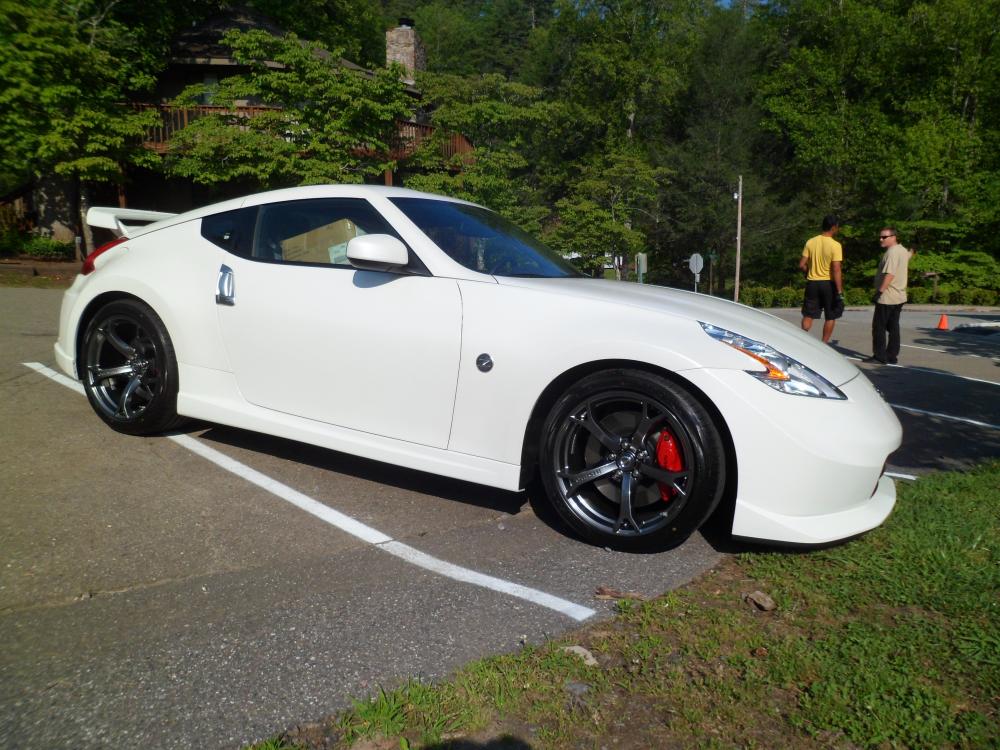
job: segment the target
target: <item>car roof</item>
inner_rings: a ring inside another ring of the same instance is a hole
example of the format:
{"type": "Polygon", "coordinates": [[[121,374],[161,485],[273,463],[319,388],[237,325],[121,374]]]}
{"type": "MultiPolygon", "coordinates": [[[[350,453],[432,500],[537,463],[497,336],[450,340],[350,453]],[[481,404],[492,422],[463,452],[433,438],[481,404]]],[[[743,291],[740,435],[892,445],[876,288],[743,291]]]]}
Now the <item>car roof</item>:
{"type": "Polygon", "coordinates": [[[256,206],[274,202],[323,198],[348,197],[359,198],[386,198],[403,197],[439,200],[470,205],[476,205],[469,202],[446,196],[418,191],[400,187],[357,184],[322,184],[281,189],[262,192],[213,204],[188,211],[134,230],[129,237],[138,237],[148,233],[207,216],[244,207],[256,206]]]}

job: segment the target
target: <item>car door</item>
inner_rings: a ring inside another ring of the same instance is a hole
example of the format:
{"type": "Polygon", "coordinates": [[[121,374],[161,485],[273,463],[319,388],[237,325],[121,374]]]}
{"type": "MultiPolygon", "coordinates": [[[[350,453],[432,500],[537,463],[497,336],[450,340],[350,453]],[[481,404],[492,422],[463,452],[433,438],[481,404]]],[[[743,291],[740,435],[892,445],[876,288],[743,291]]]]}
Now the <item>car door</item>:
{"type": "Polygon", "coordinates": [[[346,246],[349,239],[360,234],[383,233],[399,236],[370,203],[360,198],[324,198],[268,204],[242,212],[255,211],[252,243],[248,238],[249,251],[230,252],[220,271],[217,313],[235,377],[244,398],[257,406],[338,426],[440,448],[447,446],[454,404],[461,340],[461,299],[456,280],[429,276],[411,253],[411,274],[356,270],[347,263],[346,246]]]}

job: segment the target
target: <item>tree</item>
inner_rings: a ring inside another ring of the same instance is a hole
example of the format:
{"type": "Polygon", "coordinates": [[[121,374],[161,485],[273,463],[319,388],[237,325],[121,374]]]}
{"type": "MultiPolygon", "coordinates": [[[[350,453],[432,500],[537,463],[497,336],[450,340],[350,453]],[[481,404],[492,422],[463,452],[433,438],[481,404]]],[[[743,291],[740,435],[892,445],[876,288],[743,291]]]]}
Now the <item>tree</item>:
{"type": "Polygon", "coordinates": [[[64,217],[65,223],[82,225],[89,249],[93,245],[81,216],[87,208],[89,182],[121,181],[125,165],[152,165],[156,158],[142,147],[141,136],[155,120],[155,114],[136,111],[126,104],[128,93],[149,87],[153,81],[149,57],[131,54],[140,40],[113,17],[114,3],[81,2],[70,6],[55,0],[31,0],[26,3],[0,0],[0,16],[4,31],[0,52],[0,76],[6,83],[0,91],[0,192],[9,193],[50,172],[68,178],[76,186],[75,217],[64,217]]]}
{"type": "MultiPolygon", "coordinates": [[[[340,63],[340,50],[328,51],[316,44],[302,41],[292,34],[279,38],[262,31],[230,31],[223,41],[232,48],[234,60],[250,67],[250,72],[220,80],[213,100],[230,111],[201,117],[175,135],[165,164],[169,173],[209,185],[245,178],[262,187],[329,182],[359,182],[394,166],[389,154],[399,120],[409,117],[412,105],[397,67],[370,72],[347,68],[340,63]],[[239,110],[239,104],[251,101],[264,105],[251,114],[239,110]]],[[[176,103],[180,105],[192,103],[204,87],[190,87],[176,103]]]]}
{"type": "Polygon", "coordinates": [[[819,0],[802,0],[772,4],[768,21],[788,43],[787,57],[762,84],[760,101],[766,113],[766,125],[788,142],[791,157],[786,161],[786,189],[807,197],[817,213],[834,211],[849,217],[844,237],[850,253],[861,257],[878,253],[871,239],[879,226],[887,222],[912,231],[922,247],[984,247],[1000,226],[1000,180],[998,176],[1000,52],[997,42],[1000,3],[953,0],[938,2],[877,2],[873,0],[843,0],[835,5],[819,0]]]}
{"type": "Polygon", "coordinates": [[[582,168],[578,179],[572,181],[570,195],[556,203],[558,216],[545,236],[553,246],[579,259],[577,263],[590,272],[598,271],[607,263],[621,258],[621,265],[615,265],[619,273],[636,253],[649,249],[649,238],[655,236],[663,215],[660,198],[668,178],[667,170],[651,166],[636,149],[624,149],[601,155],[582,168]]]}
{"type": "Polygon", "coordinates": [[[704,280],[716,282],[722,292],[722,273],[732,274],[735,257],[737,207],[734,198],[739,174],[744,177],[742,271],[745,280],[781,286],[796,277],[793,243],[817,222],[809,220],[796,195],[779,200],[783,160],[774,138],[759,127],[762,114],[754,99],[759,72],[766,70],[776,44],[759,18],[748,18],[740,8],[716,9],[708,18],[697,50],[692,54],[682,112],[675,121],[676,141],[659,144],[656,156],[674,175],[662,198],[668,216],[658,237],[661,259],[651,276],[656,281],[689,280],[686,260],[694,251],[716,259],[704,280]]]}
{"type": "Polygon", "coordinates": [[[284,29],[311,40],[328,49],[337,49],[346,58],[363,66],[376,68],[385,65],[385,41],[383,33],[381,13],[376,5],[365,0],[262,0],[252,0],[251,5],[272,19],[284,29]]]}
{"type": "Polygon", "coordinates": [[[420,172],[407,178],[407,186],[445,194],[482,204],[507,216],[528,231],[539,231],[541,218],[547,213],[529,178],[534,166],[526,155],[526,144],[551,121],[554,105],[546,101],[540,89],[508,81],[500,74],[463,77],[451,75],[423,74],[417,80],[424,93],[424,104],[432,110],[432,124],[436,127],[435,137],[420,150],[410,164],[420,172]],[[451,133],[462,133],[475,145],[472,155],[460,155],[449,161],[442,157],[442,142],[451,133]]]}

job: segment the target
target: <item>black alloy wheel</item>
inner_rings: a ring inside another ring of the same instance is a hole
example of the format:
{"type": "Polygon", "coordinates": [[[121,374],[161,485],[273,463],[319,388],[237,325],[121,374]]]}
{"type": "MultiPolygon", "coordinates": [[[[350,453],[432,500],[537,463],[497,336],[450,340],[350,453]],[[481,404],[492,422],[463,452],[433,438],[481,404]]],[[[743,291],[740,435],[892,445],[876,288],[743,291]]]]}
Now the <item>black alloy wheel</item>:
{"type": "Polygon", "coordinates": [[[109,426],[121,432],[138,435],[161,432],[177,425],[176,403],[178,386],[177,365],[173,347],[164,325],[152,309],[137,300],[125,299],[110,303],[99,310],[87,326],[81,349],[83,360],[83,380],[86,393],[93,409],[109,426]]]}
{"type": "Polygon", "coordinates": [[[725,451],[720,434],[705,408],[682,386],[658,375],[636,370],[610,370],[589,376],[570,388],[552,409],[545,424],[540,460],[542,480],[559,515],[581,536],[598,544],[625,549],[669,548],[681,543],[706,520],[720,501],[725,482],[725,451]]]}

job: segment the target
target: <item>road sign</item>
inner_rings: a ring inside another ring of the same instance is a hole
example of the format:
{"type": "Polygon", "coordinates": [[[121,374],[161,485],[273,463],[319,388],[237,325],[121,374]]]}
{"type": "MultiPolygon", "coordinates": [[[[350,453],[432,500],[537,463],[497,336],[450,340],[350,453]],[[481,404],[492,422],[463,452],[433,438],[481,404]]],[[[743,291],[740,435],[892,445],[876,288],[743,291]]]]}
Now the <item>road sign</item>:
{"type": "Polygon", "coordinates": [[[704,266],[704,260],[701,254],[695,253],[690,256],[689,263],[689,267],[692,273],[696,274],[700,274],[704,266]]]}

